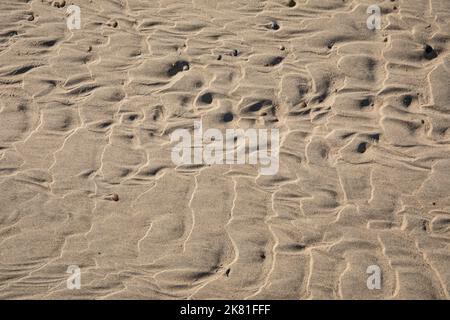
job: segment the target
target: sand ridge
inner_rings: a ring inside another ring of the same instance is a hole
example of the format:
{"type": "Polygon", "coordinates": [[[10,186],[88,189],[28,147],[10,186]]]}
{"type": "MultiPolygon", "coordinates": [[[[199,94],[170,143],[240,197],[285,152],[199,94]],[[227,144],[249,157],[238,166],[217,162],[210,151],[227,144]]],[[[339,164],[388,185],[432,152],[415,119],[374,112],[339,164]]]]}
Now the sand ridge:
{"type": "Polygon", "coordinates": [[[448,299],[450,290],[450,88],[450,60],[449,56],[450,2],[443,0],[244,0],[72,0],[1,0],[0,5],[0,279],[0,299],[121,299],[354,299],[402,299],[407,298],[448,299]],[[277,128],[280,132],[280,169],[275,176],[261,176],[253,165],[174,165],[171,159],[170,133],[179,128],[193,129],[194,120],[201,120],[205,128],[277,128]],[[70,3],[81,7],[81,30],[67,29],[65,10],[70,3]],[[383,277],[381,290],[367,290],[367,266],[380,265],[383,277]],[[381,6],[382,30],[369,30],[366,25],[368,5],[381,6]],[[68,265],[78,265],[82,271],[81,290],[67,290],[68,265]]]}

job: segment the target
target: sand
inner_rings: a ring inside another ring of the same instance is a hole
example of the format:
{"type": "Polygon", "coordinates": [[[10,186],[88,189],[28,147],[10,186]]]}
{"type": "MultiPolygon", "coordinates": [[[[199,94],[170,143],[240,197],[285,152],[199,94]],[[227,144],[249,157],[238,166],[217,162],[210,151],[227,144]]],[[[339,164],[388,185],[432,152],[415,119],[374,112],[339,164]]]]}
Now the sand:
{"type": "Polygon", "coordinates": [[[450,290],[450,0],[117,0],[1,0],[0,13],[0,299],[448,299],[450,290]],[[181,127],[190,130],[199,119],[205,128],[263,128],[280,130],[280,166],[277,175],[261,176],[256,165],[175,165],[171,159],[170,134],[181,127]],[[81,7],[81,29],[68,29],[66,11],[71,4],[81,7]],[[381,7],[381,29],[369,30],[367,7],[375,4],[381,7]],[[68,266],[80,267],[81,289],[67,288],[68,266]],[[381,288],[369,289],[367,267],[377,265],[381,272],[381,288]]]}

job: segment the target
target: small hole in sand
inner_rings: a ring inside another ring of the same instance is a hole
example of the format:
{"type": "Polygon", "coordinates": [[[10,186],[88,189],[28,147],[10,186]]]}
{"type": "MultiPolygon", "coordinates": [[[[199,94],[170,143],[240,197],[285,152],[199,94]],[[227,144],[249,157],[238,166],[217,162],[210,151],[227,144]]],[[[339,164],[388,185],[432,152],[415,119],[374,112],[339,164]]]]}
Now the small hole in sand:
{"type": "Polygon", "coordinates": [[[57,0],[59,1],[54,1],[53,4],[54,7],[61,8],[65,7],[66,3],[65,0],[57,0]]]}
{"type": "Polygon", "coordinates": [[[357,147],[357,152],[360,153],[364,153],[367,149],[367,143],[365,142],[360,143],[357,147]]]}
{"type": "Polygon", "coordinates": [[[437,56],[437,54],[435,50],[429,45],[425,45],[424,52],[423,56],[424,54],[425,59],[430,60],[435,59],[437,56]]]}
{"type": "Polygon", "coordinates": [[[274,21],[270,23],[270,29],[275,30],[279,30],[280,28],[279,24],[276,22],[274,21]]]}
{"type": "Polygon", "coordinates": [[[370,98],[366,98],[360,101],[360,107],[362,108],[369,107],[372,103],[371,99],[370,98]]]}
{"type": "Polygon", "coordinates": [[[213,101],[213,97],[211,93],[207,93],[203,94],[200,98],[201,102],[202,102],[206,104],[211,104],[213,101]]]}
{"type": "Polygon", "coordinates": [[[378,133],[370,135],[370,138],[375,141],[379,141],[380,137],[380,135],[381,134],[378,133]]]}
{"type": "Polygon", "coordinates": [[[409,107],[411,104],[413,100],[413,97],[410,95],[406,95],[405,97],[404,95],[402,102],[405,107],[409,107]]]}
{"type": "Polygon", "coordinates": [[[189,70],[189,64],[187,61],[179,60],[181,61],[177,61],[168,69],[167,74],[167,75],[171,77],[174,76],[180,72],[189,70]]]}
{"type": "Polygon", "coordinates": [[[233,121],[234,118],[233,113],[229,112],[228,112],[224,114],[223,117],[223,121],[225,122],[229,122],[233,121]]]}

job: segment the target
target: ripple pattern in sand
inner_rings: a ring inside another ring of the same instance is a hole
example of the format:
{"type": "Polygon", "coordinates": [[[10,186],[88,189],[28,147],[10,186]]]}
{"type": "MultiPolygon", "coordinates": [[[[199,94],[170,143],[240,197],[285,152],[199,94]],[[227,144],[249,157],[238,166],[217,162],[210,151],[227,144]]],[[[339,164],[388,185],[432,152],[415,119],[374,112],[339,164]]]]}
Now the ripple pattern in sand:
{"type": "Polygon", "coordinates": [[[449,40],[450,2],[437,0],[409,0],[377,1],[382,8],[383,29],[371,32],[366,26],[368,1],[356,0],[157,0],[73,0],[82,10],[82,30],[67,30],[64,13],[69,2],[60,0],[1,0],[0,9],[0,298],[193,299],[215,298],[238,299],[408,298],[449,299],[450,288],[450,69],[449,40]],[[281,130],[280,170],[276,176],[261,176],[253,165],[175,166],[171,160],[170,132],[178,128],[192,129],[193,121],[201,119],[205,127],[225,129],[261,127],[281,130]],[[366,267],[377,264],[383,272],[383,289],[371,291],[366,288],[366,267]],[[66,290],[67,266],[78,265],[82,271],[82,289],[66,290]]]}

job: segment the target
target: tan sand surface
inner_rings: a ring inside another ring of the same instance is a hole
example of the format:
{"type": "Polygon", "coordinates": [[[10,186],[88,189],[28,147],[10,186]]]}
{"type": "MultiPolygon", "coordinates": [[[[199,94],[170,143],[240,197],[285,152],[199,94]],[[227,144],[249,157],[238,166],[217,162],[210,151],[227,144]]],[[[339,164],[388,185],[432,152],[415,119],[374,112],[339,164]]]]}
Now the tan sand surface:
{"type": "Polygon", "coordinates": [[[449,0],[0,0],[0,299],[419,299],[449,299],[450,286],[450,4],[449,0]],[[256,165],[175,165],[171,159],[170,134],[181,127],[192,131],[194,122],[201,119],[205,128],[278,128],[281,141],[279,173],[261,176],[256,165]],[[381,29],[369,30],[367,8],[375,4],[381,8],[381,29]],[[71,4],[81,7],[81,28],[69,30],[67,8],[71,4]],[[378,265],[382,276],[380,289],[369,290],[367,267],[378,265]],[[67,288],[68,266],[80,266],[81,289],[67,288]]]}

